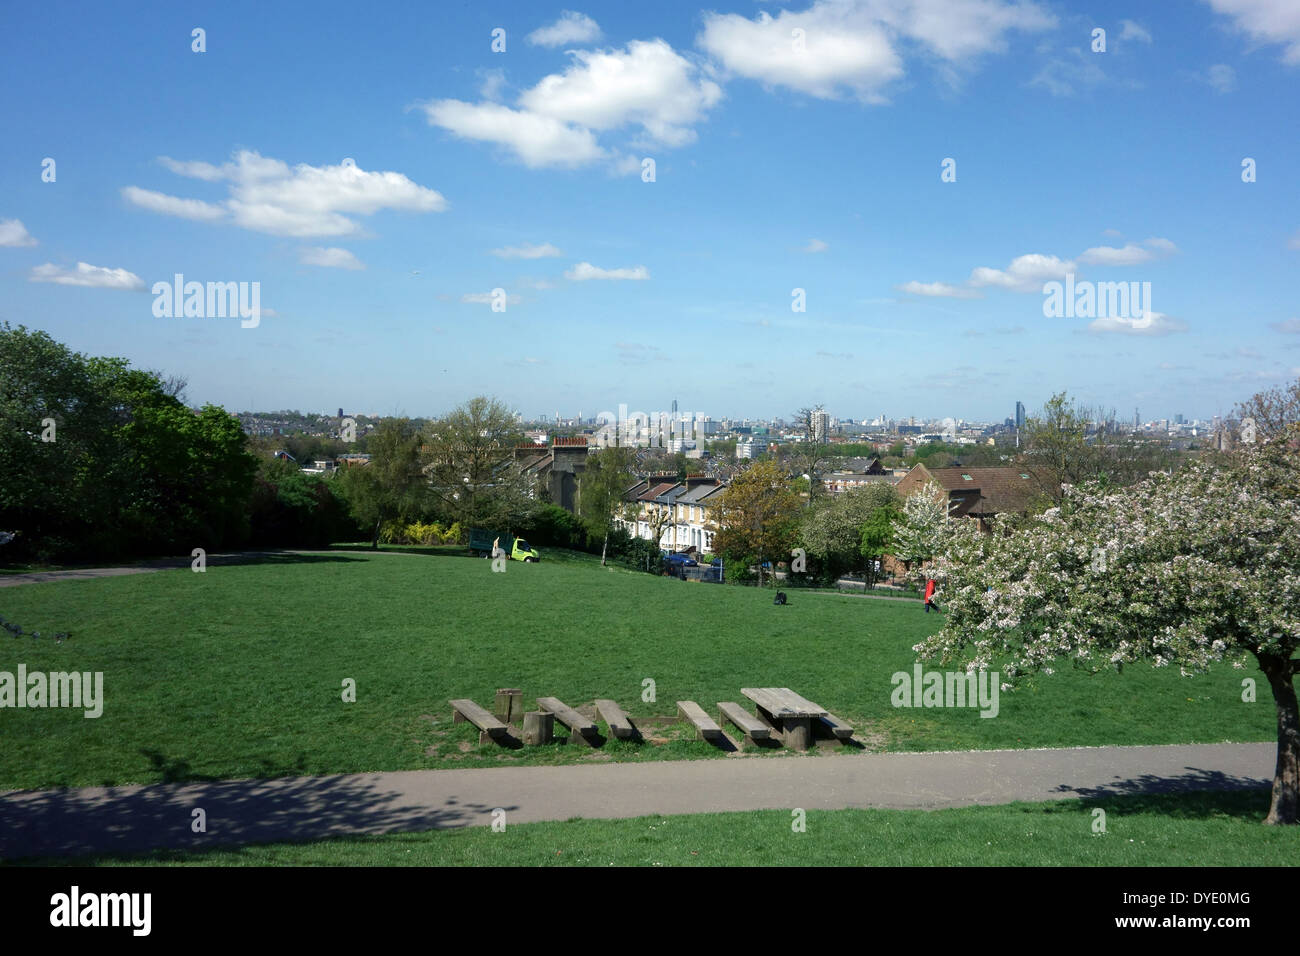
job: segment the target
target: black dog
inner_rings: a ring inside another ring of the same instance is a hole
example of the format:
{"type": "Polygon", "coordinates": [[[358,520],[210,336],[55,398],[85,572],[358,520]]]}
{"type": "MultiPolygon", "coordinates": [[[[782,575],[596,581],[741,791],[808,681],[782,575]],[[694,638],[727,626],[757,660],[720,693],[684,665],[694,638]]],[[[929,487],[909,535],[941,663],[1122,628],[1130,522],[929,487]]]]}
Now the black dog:
{"type": "Polygon", "coordinates": [[[775,596],[774,605],[782,606],[787,605],[787,597],[785,593],[778,591],[775,596]]]}

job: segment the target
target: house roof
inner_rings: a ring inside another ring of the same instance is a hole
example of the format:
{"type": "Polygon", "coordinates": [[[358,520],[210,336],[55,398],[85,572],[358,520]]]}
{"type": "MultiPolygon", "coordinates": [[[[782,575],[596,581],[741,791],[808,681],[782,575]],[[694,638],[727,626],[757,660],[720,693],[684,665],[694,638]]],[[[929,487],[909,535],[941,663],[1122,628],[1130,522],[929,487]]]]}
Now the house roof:
{"type": "Polygon", "coordinates": [[[553,461],[553,455],[548,451],[543,450],[539,453],[520,459],[517,463],[523,471],[540,470],[553,461]]]}
{"type": "Polygon", "coordinates": [[[638,500],[645,501],[650,501],[656,499],[678,485],[678,482],[664,482],[655,485],[644,491],[638,496],[638,500]]]}
{"type": "Polygon", "coordinates": [[[868,474],[860,472],[836,471],[821,475],[822,481],[849,481],[860,483],[883,482],[897,484],[901,477],[890,474],[868,474]]]}
{"type": "Polygon", "coordinates": [[[954,510],[953,515],[967,514],[983,515],[1024,510],[1033,494],[1035,486],[1031,478],[1018,467],[961,467],[926,469],[929,475],[948,492],[951,498],[962,501],[961,507],[954,510]]]}
{"type": "Polygon", "coordinates": [[[694,504],[718,490],[720,486],[715,483],[697,484],[676,499],[681,503],[694,504]]]}

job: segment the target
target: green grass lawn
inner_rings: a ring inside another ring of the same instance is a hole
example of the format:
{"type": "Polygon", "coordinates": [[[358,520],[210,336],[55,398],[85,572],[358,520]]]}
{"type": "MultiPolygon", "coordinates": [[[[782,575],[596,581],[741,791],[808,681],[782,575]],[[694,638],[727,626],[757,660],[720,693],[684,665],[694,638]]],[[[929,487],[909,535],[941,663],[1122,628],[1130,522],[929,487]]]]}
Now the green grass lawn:
{"type": "Polygon", "coordinates": [[[803,832],[794,832],[791,812],[775,811],[519,824],[494,833],[487,825],[464,829],[337,839],[304,844],[282,843],[198,852],[161,851],[144,857],[109,857],[35,861],[43,864],[253,866],[808,866],[813,865],[894,866],[1294,866],[1300,858],[1300,828],[1261,826],[1266,791],[1148,796],[921,811],[868,810],[808,811],[803,832]],[[1105,810],[1105,833],[1094,832],[1096,807],[1105,810]]]}
{"type": "MultiPolygon", "coordinates": [[[[648,728],[661,744],[610,743],[602,752],[561,745],[512,751],[480,745],[470,724],[451,725],[447,698],[470,697],[490,708],[496,687],[521,687],[529,710],[538,696],[555,695],[574,707],[611,696],[634,717],[672,717],[677,699],[693,699],[714,713],[717,700],[739,700],[742,686],[789,686],[853,724],[871,749],[926,750],[1273,740],[1274,712],[1264,681],[1258,703],[1241,702],[1241,672],[1225,666],[1208,676],[1181,679],[1175,670],[1138,667],[1094,677],[1064,667],[1001,699],[997,719],[981,719],[976,709],[894,709],[890,702],[892,672],[912,669],[914,644],[938,628],[942,619],[914,604],[792,591],[788,607],[774,607],[771,591],[694,583],[599,567],[597,559],[508,564],[507,573],[492,573],[490,561],[449,556],[335,553],[224,566],[0,589],[0,614],[29,630],[72,632],[67,644],[0,634],[0,671],[103,671],[106,702],[99,720],[68,710],[0,709],[0,789],[384,770],[722,756],[678,725],[648,728]],[[341,701],[343,679],[356,680],[357,702],[341,701]],[[646,678],[656,681],[657,701],[641,700],[646,678]]],[[[825,751],[799,759],[840,759],[847,751],[825,751]]]]}

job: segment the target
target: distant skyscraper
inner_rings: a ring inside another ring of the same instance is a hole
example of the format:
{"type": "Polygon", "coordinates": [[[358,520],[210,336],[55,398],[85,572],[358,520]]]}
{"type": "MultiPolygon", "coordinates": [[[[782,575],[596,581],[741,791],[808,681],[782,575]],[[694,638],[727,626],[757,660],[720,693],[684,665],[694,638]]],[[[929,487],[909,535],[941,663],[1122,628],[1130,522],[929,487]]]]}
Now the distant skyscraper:
{"type": "Polygon", "coordinates": [[[343,409],[340,407],[338,410],[338,417],[341,418],[343,417],[343,409]]]}
{"type": "Polygon", "coordinates": [[[1026,410],[1024,404],[1017,400],[1015,410],[1015,426],[1018,428],[1023,427],[1026,419],[1026,410]]]}
{"type": "Polygon", "coordinates": [[[1134,430],[1140,429],[1140,420],[1139,409],[1135,407],[1134,420],[1134,430]]]}
{"type": "Polygon", "coordinates": [[[815,411],[812,415],[812,440],[818,443],[822,443],[826,441],[828,435],[829,423],[829,415],[822,411],[815,411]]]}
{"type": "Polygon", "coordinates": [[[672,415],[675,420],[677,415],[678,409],[678,403],[675,398],[672,402],[672,415]]]}

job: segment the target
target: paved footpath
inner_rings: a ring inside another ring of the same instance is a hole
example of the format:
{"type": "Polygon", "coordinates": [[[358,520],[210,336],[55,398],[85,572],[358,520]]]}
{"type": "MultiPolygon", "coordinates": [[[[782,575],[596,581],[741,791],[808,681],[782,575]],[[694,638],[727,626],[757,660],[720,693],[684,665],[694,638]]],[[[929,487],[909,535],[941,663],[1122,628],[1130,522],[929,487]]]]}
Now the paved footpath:
{"type": "MultiPolygon", "coordinates": [[[[127,566],[63,570],[0,575],[0,588],[9,586],[140,574],[191,567],[193,558],[189,557],[155,559],[127,566]]],[[[365,550],[350,550],[337,549],[328,551],[310,550],[288,550],[215,553],[206,556],[207,566],[233,565],[301,556],[314,557],[357,554],[371,556],[378,554],[389,554],[424,557],[420,553],[365,550]]]]}
{"type": "Polygon", "coordinates": [[[493,808],[506,809],[510,823],[586,818],[614,818],[724,811],[867,808],[926,809],[1125,794],[1261,787],[1272,781],[1276,745],[1253,743],[899,754],[833,754],[566,766],[412,771],[291,778],[0,793],[0,860],[39,855],[137,852],[159,847],[186,848],[269,841],[300,841],[347,833],[378,833],[489,825],[493,808]],[[193,808],[206,811],[207,833],[191,832],[193,808]]]}

